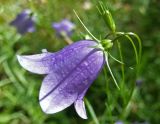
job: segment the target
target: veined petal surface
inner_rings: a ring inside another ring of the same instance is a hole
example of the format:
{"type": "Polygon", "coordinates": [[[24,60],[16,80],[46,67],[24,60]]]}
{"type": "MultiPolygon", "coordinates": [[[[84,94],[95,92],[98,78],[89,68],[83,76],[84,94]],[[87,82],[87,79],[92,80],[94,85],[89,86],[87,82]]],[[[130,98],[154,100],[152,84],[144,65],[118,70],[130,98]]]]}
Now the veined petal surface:
{"type": "Polygon", "coordinates": [[[18,55],[17,57],[19,62],[22,67],[31,72],[39,74],[48,74],[54,72],[65,76],[70,70],[75,67],[80,60],[84,58],[84,56],[90,52],[93,48],[89,48],[89,46],[93,46],[97,44],[93,41],[80,41],[66,47],[60,51],[58,52],[52,53],[48,52],[40,54],[30,55],[22,55],[24,56],[18,55]]]}
{"type": "Polygon", "coordinates": [[[91,84],[93,81],[97,76],[103,65],[104,61],[103,57],[103,53],[94,49],[95,50],[92,50],[84,56],[85,57],[78,62],[80,63],[78,63],[64,75],[63,75],[60,73],[54,72],[48,75],[43,82],[41,87],[39,99],[40,99],[40,104],[42,108],[43,111],[47,113],[55,113],[64,109],[69,106],[73,103],[75,102],[75,107],[77,112],[82,118],[86,118],[85,113],[85,109],[83,104],[84,103],[79,101],[81,97],[79,97],[91,84]]]}
{"type": "Polygon", "coordinates": [[[44,112],[49,114],[58,112],[66,108],[72,104],[74,103],[76,111],[80,117],[84,118],[85,119],[87,118],[84,104],[83,99],[84,96],[86,92],[92,83],[96,78],[102,67],[104,63],[104,57],[103,52],[99,50],[92,47],[97,45],[97,43],[93,41],[85,40],[83,41],[79,41],[70,45],[66,47],[60,51],[55,53],[50,53],[48,52],[40,54],[35,55],[23,56],[18,56],[18,59],[20,63],[25,69],[34,73],[43,74],[47,74],[47,75],[44,79],[42,85],[40,89],[39,98],[41,107],[44,112]]]}

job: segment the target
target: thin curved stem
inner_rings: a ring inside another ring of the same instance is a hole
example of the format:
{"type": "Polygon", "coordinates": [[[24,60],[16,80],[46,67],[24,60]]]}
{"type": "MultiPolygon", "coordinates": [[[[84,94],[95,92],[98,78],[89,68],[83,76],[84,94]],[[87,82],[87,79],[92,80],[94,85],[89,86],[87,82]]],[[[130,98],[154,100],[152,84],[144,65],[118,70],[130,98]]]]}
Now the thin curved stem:
{"type": "MultiPolygon", "coordinates": [[[[127,36],[125,35],[133,36],[137,39],[139,47],[138,59],[139,59],[138,63],[140,63],[141,59],[142,49],[142,45],[141,40],[138,35],[132,32],[126,32],[128,33],[120,32],[116,32],[116,34],[121,35],[125,36],[123,35],[127,36]]],[[[132,39],[132,41],[133,41],[133,40],[132,39]]]]}
{"type": "Polygon", "coordinates": [[[125,64],[124,63],[114,57],[108,52],[109,56],[114,60],[121,64],[125,64]]]}
{"type": "Polygon", "coordinates": [[[135,54],[136,58],[137,65],[139,63],[138,52],[137,54],[137,49],[132,39],[129,35],[124,35],[131,43],[134,49],[135,54]]]}
{"type": "MultiPolygon", "coordinates": [[[[122,88],[123,89],[124,88],[125,76],[124,69],[124,65],[122,63],[121,67],[122,79],[121,89],[122,88]]],[[[118,38],[117,41],[118,47],[120,58],[120,60],[123,61],[122,50],[121,49],[121,45],[119,41],[118,42],[118,38]]]]}
{"type": "Polygon", "coordinates": [[[134,49],[135,54],[136,58],[137,65],[138,63],[139,65],[141,54],[141,50],[142,52],[141,47],[141,41],[137,41],[140,43],[139,46],[139,54],[137,53],[137,49],[132,39],[129,35],[129,34],[122,32],[116,32],[117,35],[121,35],[119,36],[117,36],[114,40],[113,38],[112,42],[116,41],[120,38],[124,36],[130,41],[134,49]]]}
{"type": "Polygon", "coordinates": [[[89,30],[82,21],[78,15],[75,10],[73,10],[76,16],[82,25],[88,33],[95,41],[99,42],[101,41],[97,39],[89,30]]]}
{"type": "Polygon", "coordinates": [[[68,45],[72,44],[74,42],[65,34],[67,33],[62,32],[61,34],[63,37],[65,41],[68,45]]]}
{"type": "Polygon", "coordinates": [[[109,53],[105,52],[105,56],[106,64],[113,79],[115,84],[120,91],[120,88],[113,74],[108,61],[108,54],[109,53]]]}

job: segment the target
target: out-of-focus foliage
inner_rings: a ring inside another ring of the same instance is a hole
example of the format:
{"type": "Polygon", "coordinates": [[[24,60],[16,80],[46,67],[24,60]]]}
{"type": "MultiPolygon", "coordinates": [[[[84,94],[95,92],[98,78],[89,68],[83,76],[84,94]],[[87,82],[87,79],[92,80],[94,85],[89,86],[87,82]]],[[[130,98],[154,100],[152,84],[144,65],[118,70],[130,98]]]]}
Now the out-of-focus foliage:
{"type": "MultiPolygon", "coordinates": [[[[86,96],[89,100],[87,103],[89,120],[83,120],[77,116],[73,106],[63,111],[53,115],[47,115],[42,112],[39,106],[38,95],[43,76],[37,76],[27,72],[22,68],[19,65],[16,58],[16,54],[31,54],[40,53],[42,49],[46,48],[49,51],[55,52],[67,45],[63,39],[57,38],[53,29],[52,28],[52,22],[57,22],[67,18],[73,21],[76,25],[76,30],[72,37],[72,41],[77,41],[83,38],[83,34],[86,33],[78,21],[73,12],[73,8],[78,12],[83,21],[95,36],[100,37],[104,37],[109,31],[106,27],[96,8],[97,0],[18,0],[0,0],[0,124],[47,124],[93,124],[98,123],[102,124],[113,123],[120,120],[126,123],[142,123],[158,124],[160,119],[160,75],[159,77],[160,69],[160,20],[159,16],[160,12],[160,4],[159,0],[102,0],[107,5],[113,15],[118,31],[131,31],[139,34],[143,42],[143,49],[141,65],[139,68],[139,72],[136,78],[134,69],[129,68],[135,65],[135,61],[133,51],[129,43],[123,41],[127,39],[121,39],[121,44],[125,66],[125,80],[123,89],[119,91],[114,84],[110,75],[107,72],[107,84],[104,77],[104,72],[102,71],[98,78],[89,90],[86,96]],[[24,9],[31,9],[34,13],[36,17],[36,32],[27,34],[23,36],[17,34],[16,29],[8,24],[16,17],[16,15],[24,9]],[[141,79],[142,80],[140,85],[135,88],[133,96],[129,102],[129,106],[125,108],[132,86],[136,81],[141,79]],[[96,115],[90,114],[92,109],[96,115]]],[[[121,65],[111,60],[110,59],[110,64],[115,75],[119,83],[123,82],[121,76],[121,65]]],[[[116,46],[112,52],[114,56],[119,57],[116,46]]]]}

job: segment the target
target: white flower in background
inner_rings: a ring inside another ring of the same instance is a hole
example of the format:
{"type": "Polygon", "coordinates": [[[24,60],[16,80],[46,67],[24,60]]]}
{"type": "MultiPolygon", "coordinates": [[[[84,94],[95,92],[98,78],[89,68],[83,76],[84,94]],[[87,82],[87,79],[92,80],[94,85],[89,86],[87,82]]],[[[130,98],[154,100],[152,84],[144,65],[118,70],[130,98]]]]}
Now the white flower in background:
{"type": "Polygon", "coordinates": [[[85,0],[87,1],[84,1],[83,5],[83,9],[86,10],[88,10],[92,8],[92,2],[91,4],[90,0],[85,0]]]}

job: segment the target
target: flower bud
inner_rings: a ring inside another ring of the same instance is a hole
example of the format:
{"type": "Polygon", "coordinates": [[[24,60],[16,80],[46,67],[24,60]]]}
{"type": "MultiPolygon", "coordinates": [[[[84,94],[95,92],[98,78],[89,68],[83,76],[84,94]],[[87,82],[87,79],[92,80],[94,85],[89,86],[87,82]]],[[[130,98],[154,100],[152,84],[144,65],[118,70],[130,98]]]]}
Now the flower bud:
{"type": "Polygon", "coordinates": [[[115,32],[116,28],[114,21],[110,12],[104,5],[101,1],[99,4],[99,5],[98,9],[101,15],[102,16],[104,21],[109,29],[113,32],[115,32]]]}
{"type": "Polygon", "coordinates": [[[111,40],[109,39],[105,39],[101,41],[101,44],[105,51],[106,50],[107,50],[113,46],[113,44],[111,40]]]}
{"type": "Polygon", "coordinates": [[[102,13],[104,14],[102,15],[104,20],[106,24],[112,32],[115,32],[116,28],[114,21],[111,14],[108,10],[106,10],[102,13]]]}

